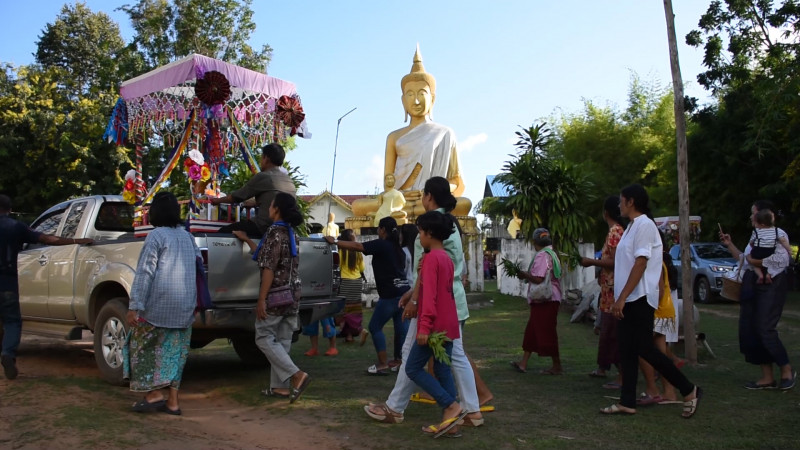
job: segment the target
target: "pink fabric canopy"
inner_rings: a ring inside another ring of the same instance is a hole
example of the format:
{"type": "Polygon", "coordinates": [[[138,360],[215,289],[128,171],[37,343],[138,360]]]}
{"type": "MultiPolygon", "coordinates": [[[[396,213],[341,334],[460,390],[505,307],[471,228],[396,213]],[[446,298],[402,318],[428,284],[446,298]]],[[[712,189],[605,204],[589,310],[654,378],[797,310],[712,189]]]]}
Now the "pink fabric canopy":
{"type": "Polygon", "coordinates": [[[284,95],[293,96],[297,94],[294,83],[286,81],[202,55],[192,54],[182,59],[156,69],[122,83],[120,89],[121,96],[126,100],[139,97],[195,80],[198,73],[202,74],[208,71],[217,71],[225,75],[232,87],[257,93],[262,93],[277,99],[284,95]]]}

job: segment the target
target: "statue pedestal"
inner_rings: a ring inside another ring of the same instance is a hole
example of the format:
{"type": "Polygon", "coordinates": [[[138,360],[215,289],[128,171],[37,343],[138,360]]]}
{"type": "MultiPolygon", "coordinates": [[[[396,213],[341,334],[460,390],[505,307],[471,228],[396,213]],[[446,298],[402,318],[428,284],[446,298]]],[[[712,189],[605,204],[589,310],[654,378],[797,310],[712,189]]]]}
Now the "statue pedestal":
{"type": "MultiPolygon", "coordinates": [[[[373,216],[354,216],[345,219],[345,228],[353,230],[356,235],[377,235],[377,229],[374,225],[373,216]]],[[[456,216],[462,231],[466,235],[477,235],[478,231],[476,218],[471,216],[456,216]]],[[[409,217],[407,218],[398,220],[398,226],[407,223],[415,224],[417,217],[409,217]]]]}

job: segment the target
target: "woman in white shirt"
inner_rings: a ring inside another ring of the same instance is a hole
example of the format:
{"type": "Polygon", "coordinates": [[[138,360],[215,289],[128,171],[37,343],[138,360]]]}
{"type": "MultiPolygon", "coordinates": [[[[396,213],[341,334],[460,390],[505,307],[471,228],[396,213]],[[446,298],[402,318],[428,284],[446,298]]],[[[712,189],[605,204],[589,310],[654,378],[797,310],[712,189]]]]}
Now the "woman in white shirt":
{"type": "MultiPolygon", "coordinates": [[[[740,302],[739,337],[740,349],[748,363],[759,365],[763,375],[757,380],[746,383],[744,388],[754,390],[779,388],[786,391],[794,387],[797,377],[790,364],[787,352],[779,337],[776,327],[780,319],[785,302],[789,279],[785,271],[789,265],[791,257],[782,245],[778,245],[772,255],[762,260],[753,259],[750,254],[751,244],[742,253],[732,242],[729,234],[720,233],[720,241],[727,246],[732,255],[738,259],[744,254],[746,258],[740,302]],[[761,267],[769,273],[773,281],[768,284],[755,284],[756,275],[752,267],[761,267]],[[779,367],[781,375],[780,381],[776,382],[773,372],[773,363],[779,367]]],[[[771,202],[761,200],[754,203],[751,207],[751,221],[755,226],[755,216],[758,211],[772,208],[771,202]]],[[[788,237],[784,231],[778,228],[778,237],[788,237]]]]}
{"type": "Polygon", "coordinates": [[[617,246],[614,269],[614,290],[615,302],[611,309],[612,314],[618,319],[618,339],[623,380],[620,402],[600,410],[605,414],[634,414],[636,410],[636,386],[638,375],[638,362],[640,357],[646,361],[684,396],[683,418],[691,418],[695,413],[703,390],[689,381],[667,356],[656,348],[653,340],[654,312],[658,305],[659,295],[659,283],[662,267],[662,243],[658,229],[650,217],[649,198],[645,189],[636,183],[622,189],[620,197],[620,213],[631,221],[617,246]]]}

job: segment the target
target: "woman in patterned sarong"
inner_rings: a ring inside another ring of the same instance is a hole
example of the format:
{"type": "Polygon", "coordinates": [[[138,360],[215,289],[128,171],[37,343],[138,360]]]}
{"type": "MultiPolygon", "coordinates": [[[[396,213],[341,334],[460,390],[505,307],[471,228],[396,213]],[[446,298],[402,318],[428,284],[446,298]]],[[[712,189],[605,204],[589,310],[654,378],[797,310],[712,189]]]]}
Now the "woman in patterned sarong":
{"type": "MultiPolygon", "coordinates": [[[[344,296],[346,300],[341,331],[341,335],[345,338],[346,342],[353,342],[355,336],[360,336],[363,330],[362,323],[362,311],[361,294],[365,267],[362,254],[359,251],[340,249],[341,285],[339,294],[344,296]]],[[[342,232],[339,239],[343,241],[355,241],[355,236],[353,230],[347,229],[342,232]]]]}
{"type": "Polygon", "coordinates": [[[191,234],[184,230],[177,199],[170,192],[160,192],[154,197],[149,211],[150,223],[156,228],[148,234],[140,254],[134,279],[132,284],[127,322],[130,328],[127,345],[123,347],[123,376],[130,381],[130,391],[146,393],[143,398],[132,407],[135,412],[160,411],[174,415],[180,415],[178,392],[189,349],[191,330],[196,304],[196,259],[201,255],[191,234]],[[163,388],[169,388],[168,396],[164,396],[163,388]]]}

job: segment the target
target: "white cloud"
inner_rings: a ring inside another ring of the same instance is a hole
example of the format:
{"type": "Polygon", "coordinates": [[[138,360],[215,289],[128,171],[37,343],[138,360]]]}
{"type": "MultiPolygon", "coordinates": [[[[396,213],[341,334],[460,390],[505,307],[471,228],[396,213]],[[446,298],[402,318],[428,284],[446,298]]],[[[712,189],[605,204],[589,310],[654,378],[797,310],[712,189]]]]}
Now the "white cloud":
{"type": "Polygon", "coordinates": [[[469,152],[477,146],[484,143],[488,140],[488,135],[485,133],[481,133],[479,134],[470,136],[461,142],[458,143],[458,149],[460,153],[464,153],[469,152]]]}

